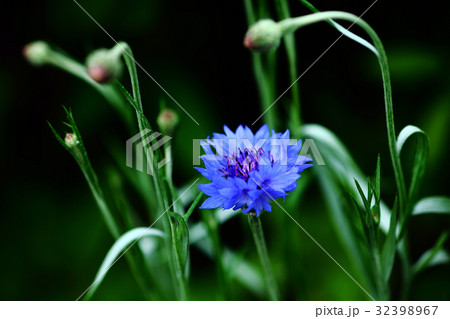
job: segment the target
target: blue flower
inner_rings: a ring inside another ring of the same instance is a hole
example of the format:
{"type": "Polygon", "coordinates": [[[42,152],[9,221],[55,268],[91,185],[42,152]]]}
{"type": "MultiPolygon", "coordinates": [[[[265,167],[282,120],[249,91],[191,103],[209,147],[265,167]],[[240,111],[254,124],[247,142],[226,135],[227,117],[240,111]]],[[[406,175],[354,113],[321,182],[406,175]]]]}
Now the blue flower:
{"type": "Polygon", "coordinates": [[[239,125],[235,133],[224,125],[224,134],[214,133],[212,138],[200,143],[206,154],[200,157],[205,164],[205,168],[195,167],[202,175],[211,181],[211,183],[197,185],[202,192],[210,197],[206,199],[200,208],[207,209],[219,208],[236,210],[241,209],[244,214],[254,210],[258,217],[263,210],[270,212],[271,208],[270,201],[281,197],[285,197],[296,188],[298,179],[303,170],[313,165],[307,156],[298,155],[302,145],[301,141],[291,140],[289,130],[283,133],[270,132],[267,125],[262,126],[255,134],[246,126],[239,125]]]}

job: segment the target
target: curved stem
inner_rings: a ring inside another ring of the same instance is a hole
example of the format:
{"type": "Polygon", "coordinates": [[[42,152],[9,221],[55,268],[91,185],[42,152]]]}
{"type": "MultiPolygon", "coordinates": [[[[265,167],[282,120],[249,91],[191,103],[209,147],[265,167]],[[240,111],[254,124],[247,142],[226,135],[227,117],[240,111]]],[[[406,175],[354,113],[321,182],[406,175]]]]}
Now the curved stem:
{"type": "Polygon", "coordinates": [[[273,300],[279,300],[279,295],[278,290],[276,282],[270,263],[269,259],[266,245],[263,232],[262,225],[260,220],[255,214],[249,213],[248,215],[250,227],[253,235],[256,246],[264,271],[267,285],[270,297],[273,300]]]}
{"type": "Polygon", "coordinates": [[[380,39],[374,30],[364,21],[360,18],[352,14],[338,11],[327,11],[308,15],[300,17],[287,19],[279,22],[284,34],[287,34],[296,30],[301,27],[330,19],[346,20],[358,25],[369,35],[372,40],[377,51],[377,56],[382,74],[384,93],[387,131],[390,153],[395,177],[399,200],[399,210],[403,216],[406,212],[407,204],[407,198],[406,187],[399,154],[396,148],[396,138],[394,120],[391,83],[387,57],[384,48],[380,39]]]}

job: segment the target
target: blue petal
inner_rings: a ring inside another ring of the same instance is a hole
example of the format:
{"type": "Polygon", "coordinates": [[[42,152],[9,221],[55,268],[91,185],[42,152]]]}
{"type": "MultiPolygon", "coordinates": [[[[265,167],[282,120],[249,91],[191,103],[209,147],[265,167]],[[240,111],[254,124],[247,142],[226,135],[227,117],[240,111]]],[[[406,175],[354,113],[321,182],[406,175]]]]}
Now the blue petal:
{"type": "Polygon", "coordinates": [[[219,195],[219,191],[212,182],[208,184],[199,184],[198,187],[203,193],[209,196],[214,196],[219,195]]]}
{"type": "Polygon", "coordinates": [[[219,196],[213,196],[208,198],[207,198],[200,207],[200,209],[212,209],[217,208],[223,205],[223,198],[219,196]]]}

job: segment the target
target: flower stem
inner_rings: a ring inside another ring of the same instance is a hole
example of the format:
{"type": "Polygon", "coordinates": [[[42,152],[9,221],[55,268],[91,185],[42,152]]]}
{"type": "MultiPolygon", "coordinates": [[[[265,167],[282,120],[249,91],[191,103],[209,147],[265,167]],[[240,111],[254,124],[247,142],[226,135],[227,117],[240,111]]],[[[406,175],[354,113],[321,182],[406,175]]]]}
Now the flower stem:
{"type": "Polygon", "coordinates": [[[377,51],[377,56],[382,74],[385,102],[385,110],[389,148],[394,172],[399,200],[399,210],[401,215],[404,215],[408,206],[406,188],[403,172],[401,166],[400,157],[396,147],[396,140],[394,120],[391,83],[387,57],[382,42],[374,30],[364,21],[360,18],[352,14],[338,11],[330,11],[326,12],[321,12],[295,18],[286,19],[280,22],[284,35],[296,30],[301,27],[322,21],[326,21],[330,19],[346,20],[358,25],[369,35],[372,40],[377,51]]]}
{"type": "Polygon", "coordinates": [[[253,213],[249,213],[248,215],[250,227],[252,232],[258,253],[260,259],[263,267],[267,286],[269,293],[270,298],[273,300],[279,300],[279,294],[276,282],[270,263],[267,249],[265,241],[261,222],[259,218],[253,213]]]}
{"type": "Polygon", "coordinates": [[[189,218],[195,209],[202,198],[204,194],[202,193],[204,192],[200,192],[194,200],[190,207],[184,216],[185,221],[187,222],[189,218]]]}
{"type": "MultiPolygon", "coordinates": [[[[296,82],[298,77],[297,66],[297,60],[296,43],[295,38],[293,34],[288,34],[283,37],[286,53],[289,63],[289,72],[290,82],[292,83],[296,82]]],[[[292,97],[292,101],[290,109],[290,113],[289,126],[293,132],[299,131],[301,127],[301,112],[299,85],[295,85],[291,87],[292,97]]],[[[289,5],[287,0],[276,0],[276,6],[278,13],[279,18],[282,19],[290,18],[290,14],[289,5]]]]}
{"type": "MultiPolygon", "coordinates": [[[[173,200],[171,192],[172,180],[167,181],[167,178],[172,178],[172,166],[169,166],[167,172],[158,169],[159,158],[163,155],[158,147],[154,153],[149,144],[144,143],[144,146],[149,164],[153,166],[153,173],[152,175],[157,199],[158,197],[160,209],[166,213],[173,205],[173,200]]],[[[128,44],[124,42],[120,42],[115,45],[120,48],[128,70],[131,81],[133,97],[131,102],[135,109],[138,123],[143,139],[146,137],[144,133],[146,129],[154,132],[149,122],[144,113],[141,97],[136,66],[132,51],[128,44]]],[[[166,231],[169,232],[171,248],[171,263],[170,267],[177,292],[177,295],[180,300],[188,300],[187,287],[184,270],[180,262],[181,258],[178,251],[175,233],[175,227],[174,223],[168,214],[166,214],[166,231]]]]}
{"type": "MultiPolygon", "coordinates": [[[[275,99],[274,94],[275,96],[274,88],[270,82],[270,73],[274,74],[275,64],[274,65],[276,52],[272,52],[271,58],[264,58],[260,53],[251,53],[252,58],[253,70],[258,89],[260,100],[261,110],[264,111],[264,122],[272,128],[275,128],[278,122],[277,114],[273,109],[265,110],[272,104],[275,99]],[[272,58],[272,66],[268,63],[272,58]]],[[[256,17],[251,1],[252,0],[245,0],[244,3],[245,9],[247,16],[247,21],[249,25],[254,24],[256,17]]],[[[265,11],[266,7],[260,6],[261,11],[265,11]]],[[[260,12],[263,16],[267,15],[267,12],[260,12]]],[[[271,80],[275,80],[273,76],[271,80]]]]}

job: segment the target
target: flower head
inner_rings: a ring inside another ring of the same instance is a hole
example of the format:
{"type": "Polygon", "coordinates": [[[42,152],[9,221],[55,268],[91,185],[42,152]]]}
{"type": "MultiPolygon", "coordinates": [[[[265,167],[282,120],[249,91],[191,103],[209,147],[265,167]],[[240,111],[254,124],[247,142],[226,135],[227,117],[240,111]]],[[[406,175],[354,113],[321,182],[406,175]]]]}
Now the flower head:
{"type": "Polygon", "coordinates": [[[122,49],[120,46],[116,46],[111,49],[99,49],[93,52],[87,57],[86,62],[87,71],[90,77],[95,81],[102,84],[110,82],[119,77],[122,72],[123,67],[120,59],[122,51],[122,49]]]}
{"type": "Polygon", "coordinates": [[[282,35],[282,31],[280,26],[274,21],[269,19],[265,19],[259,21],[250,28],[247,32],[244,39],[244,46],[254,51],[265,52],[270,50],[279,46],[282,35]]]}
{"type": "Polygon", "coordinates": [[[303,170],[311,166],[310,159],[306,156],[298,155],[302,145],[301,141],[291,140],[289,130],[283,133],[270,132],[267,125],[262,126],[255,134],[246,126],[241,126],[234,132],[224,125],[225,134],[213,133],[213,139],[208,139],[201,144],[206,154],[201,156],[206,168],[195,167],[202,175],[211,181],[211,183],[199,185],[200,190],[210,197],[206,199],[200,208],[210,209],[221,207],[225,209],[241,209],[245,214],[253,210],[258,216],[264,210],[271,212],[270,201],[287,195],[297,187],[297,180],[303,170]]]}
{"type": "Polygon", "coordinates": [[[65,137],[64,141],[67,147],[71,148],[79,144],[79,141],[76,135],[72,133],[67,133],[65,137]]]}

